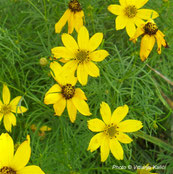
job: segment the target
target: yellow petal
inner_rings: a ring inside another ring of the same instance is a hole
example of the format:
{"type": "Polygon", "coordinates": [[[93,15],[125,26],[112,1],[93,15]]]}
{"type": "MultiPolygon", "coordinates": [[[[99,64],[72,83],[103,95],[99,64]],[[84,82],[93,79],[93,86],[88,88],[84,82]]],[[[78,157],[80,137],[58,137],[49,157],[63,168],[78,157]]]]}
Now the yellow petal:
{"type": "Polygon", "coordinates": [[[14,153],[14,144],[12,139],[8,133],[2,133],[0,136],[0,155],[1,153],[0,158],[0,165],[3,166],[9,166],[10,163],[13,157],[14,153]]]}
{"type": "Polygon", "coordinates": [[[122,6],[118,5],[115,5],[113,4],[108,6],[108,10],[112,13],[116,15],[121,15],[123,13],[123,9],[122,6]]]}
{"type": "Polygon", "coordinates": [[[92,119],[87,122],[88,124],[88,129],[92,130],[90,131],[97,132],[104,131],[106,127],[105,123],[103,121],[99,119],[95,118],[96,119],[92,119]]]}
{"type": "Polygon", "coordinates": [[[135,5],[138,9],[144,6],[148,1],[149,0],[134,0],[136,1],[135,4],[135,5]]]}
{"type": "Polygon", "coordinates": [[[105,160],[108,158],[110,149],[109,144],[109,140],[105,135],[102,140],[101,149],[100,147],[101,153],[101,162],[107,161],[105,160]]]}
{"type": "Polygon", "coordinates": [[[117,16],[117,18],[115,20],[115,24],[116,30],[120,30],[124,28],[125,28],[128,23],[128,18],[123,15],[121,15],[117,16]]]}
{"type": "Polygon", "coordinates": [[[61,72],[62,72],[62,67],[58,62],[54,61],[50,63],[50,67],[51,71],[50,72],[53,78],[57,81],[58,81],[59,84],[58,77],[59,77],[61,72]]]}
{"type": "Polygon", "coordinates": [[[55,47],[52,49],[51,50],[51,51],[55,58],[58,58],[56,59],[61,58],[70,59],[74,57],[74,53],[69,50],[65,47],[61,46],[62,47],[55,47]]]}
{"type": "Polygon", "coordinates": [[[132,142],[133,140],[127,135],[123,133],[119,133],[117,136],[117,140],[121,142],[122,143],[127,144],[132,142]]]}
{"type": "Polygon", "coordinates": [[[75,91],[75,97],[77,97],[83,100],[87,100],[87,99],[84,92],[79,88],[76,88],[75,91]]]}
{"type": "Polygon", "coordinates": [[[67,100],[67,109],[69,117],[71,122],[74,123],[76,119],[77,110],[73,103],[72,103],[71,99],[69,100],[67,100]]]}
{"type": "Polygon", "coordinates": [[[126,28],[127,34],[130,36],[128,37],[133,37],[135,35],[136,29],[135,24],[134,23],[130,21],[130,22],[127,23],[126,28]]]}
{"type": "Polygon", "coordinates": [[[85,67],[85,68],[88,74],[93,77],[96,77],[100,76],[100,71],[98,67],[97,68],[97,64],[96,66],[93,62],[90,61],[88,62],[85,64],[84,63],[85,67]]]}
{"type": "Polygon", "coordinates": [[[81,27],[78,33],[78,39],[77,37],[78,41],[78,44],[80,49],[83,50],[88,50],[89,35],[87,28],[84,26],[82,27],[81,27]]]}
{"type": "Polygon", "coordinates": [[[135,132],[139,130],[143,127],[142,122],[137,120],[126,120],[122,122],[120,122],[117,126],[119,127],[119,131],[122,132],[135,132]]]}
{"type": "Polygon", "coordinates": [[[74,105],[80,113],[86,116],[87,116],[91,115],[88,104],[83,100],[79,98],[74,96],[72,99],[72,101],[74,105]]]}
{"type": "Polygon", "coordinates": [[[124,152],[122,147],[120,143],[119,143],[117,139],[113,138],[114,139],[110,139],[110,148],[111,152],[116,159],[119,160],[123,160],[123,156],[124,152]]]}
{"type": "Polygon", "coordinates": [[[116,124],[120,122],[124,119],[127,114],[129,110],[128,106],[126,105],[122,106],[120,106],[115,109],[112,115],[111,122],[112,123],[116,124]]]}
{"type": "Polygon", "coordinates": [[[70,12],[70,15],[68,21],[68,34],[71,34],[73,32],[75,23],[74,18],[74,12],[70,12]]]}
{"type": "Polygon", "coordinates": [[[132,5],[136,6],[135,3],[136,0],[126,0],[126,6],[132,5]]]}
{"type": "Polygon", "coordinates": [[[76,60],[72,60],[68,62],[63,66],[63,72],[68,72],[66,73],[70,72],[68,73],[74,73],[76,71],[78,64],[76,60]]]}
{"type": "Polygon", "coordinates": [[[90,56],[89,54],[91,60],[94,61],[99,62],[104,60],[109,54],[106,50],[99,50],[95,51],[91,53],[90,52],[90,56]]]}
{"type": "Polygon", "coordinates": [[[66,48],[72,52],[76,51],[79,47],[78,47],[77,43],[73,37],[70,35],[65,33],[63,34],[62,34],[61,38],[63,43],[66,48]]]}
{"type": "Polygon", "coordinates": [[[140,27],[140,26],[145,24],[145,23],[141,18],[137,17],[135,17],[134,21],[136,26],[140,27]]]}
{"type": "Polygon", "coordinates": [[[0,98],[0,109],[3,104],[1,100],[0,98]]]}
{"type": "Polygon", "coordinates": [[[21,103],[22,97],[23,96],[18,96],[14,98],[10,103],[10,105],[18,106],[17,105],[19,104],[20,101],[21,103]]]}
{"type": "Polygon", "coordinates": [[[135,44],[137,39],[137,38],[143,34],[144,34],[144,32],[143,25],[144,27],[143,23],[142,25],[138,27],[136,31],[134,36],[129,39],[134,42],[135,44]]]}
{"type": "Polygon", "coordinates": [[[11,110],[12,112],[17,113],[23,113],[27,111],[27,108],[26,108],[22,106],[21,107],[22,96],[18,96],[16,97],[10,102],[11,110]]]}
{"type": "Polygon", "coordinates": [[[30,142],[30,138],[28,139],[21,144],[18,148],[10,165],[13,169],[17,171],[25,167],[28,162],[30,158],[31,152],[30,142]]]}
{"type": "Polygon", "coordinates": [[[3,117],[3,113],[0,113],[0,123],[3,117]]]}
{"type": "Polygon", "coordinates": [[[84,64],[79,64],[77,68],[77,76],[78,80],[82,85],[86,85],[88,80],[88,74],[86,70],[85,71],[85,67],[84,64]]]}
{"type": "Polygon", "coordinates": [[[17,170],[17,174],[45,174],[41,169],[40,167],[33,165],[29,165],[31,166],[27,166],[18,171],[17,170]]]}
{"type": "Polygon", "coordinates": [[[74,14],[75,28],[76,31],[78,32],[83,25],[83,21],[84,13],[81,9],[81,11],[74,14]]]}
{"type": "Polygon", "coordinates": [[[2,91],[3,103],[5,104],[9,104],[10,100],[10,92],[8,87],[6,86],[8,85],[3,84],[3,93],[2,91]]]}
{"type": "Polygon", "coordinates": [[[69,66],[74,66],[72,65],[76,66],[75,62],[74,64],[75,61],[71,60],[73,61],[69,61],[67,64],[67,66],[65,66],[66,64],[63,66],[59,74],[57,74],[59,75],[55,77],[55,80],[62,86],[66,85],[67,84],[71,84],[73,86],[75,85],[77,81],[77,77],[74,76],[75,71],[74,70],[73,68],[75,67],[71,67],[69,66]],[[69,70],[68,68],[69,67],[69,70]]]}
{"type": "Polygon", "coordinates": [[[120,5],[124,7],[125,5],[126,7],[127,2],[126,4],[126,0],[119,0],[120,5]]]}
{"type": "Polygon", "coordinates": [[[92,51],[91,52],[98,48],[101,43],[103,39],[103,33],[97,33],[95,34],[90,38],[88,46],[88,51],[92,51]]]}
{"type": "Polygon", "coordinates": [[[101,145],[102,141],[104,137],[104,133],[99,133],[97,134],[91,138],[89,145],[87,150],[92,152],[98,149],[101,145]]]}
{"type": "Polygon", "coordinates": [[[53,106],[55,113],[57,116],[61,116],[64,111],[64,110],[66,106],[66,102],[65,98],[61,98],[58,102],[56,102],[53,106]]]}
{"type": "Polygon", "coordinates": [[[157,48],[158,54],[161,54],[161,46],[163,45],[165,48],[167,45],[167,44],[164,38],[164,34],[159,30],[158,30],[155,36],[157,40],[157,42],[158,50],[157,48]]]}
{"type": "Polygon", "coordinates": [[[111,122],[111,112],[110,108],[108,104],[104,102],[103,101],[100,105],[100,113],[104,122],[107,124],[105,125],[109,125],[111,122]]]}
{"type": "Polygon", "coordinates": [[[53,130],[51,128],[45,125],[41,127],[40,130],[41,131],[43,132],[53,130]]]}
{"type": "Polygon", "coordinates": [[[10,112],[11,113],[6,114],[6,115],[9,119],[10,123],[14,126],[16,126],[16,118],[14,114],[10,112]]]}
{"type": "Polygon", "coordinates": [[[53,73],[53,70],[51,73],[54,78],[58,83],[59,84],[62,86],[66,85],[67,83],[73,85],[73,86],[75,85],[77,81],[77,77],[74,76],[75,70],[73,66],[73,65],[77,67],[77,63],[76,65],[75,61],[72,60],[70,61],[67,63],[66,63],[59,71],[56,67],[57,71],[54,75],[55,69],[53,73]]]}
{"type": "Polygon", "coordinates": [[[11,132],[11,127],[12,125],[10,120],[9,115],[5,114],[7,115],[4,115],[4,117],[3,121],[5,129],[9,132],[11,132]]]}
{"type": "Polygon", "coordinates": [[[56,84],[52,86],[45,95],[44,102],[46,104],[54,104],[59,101],[62,97],[61,90],[62,90],[60,86],[57,84],[56,84]]]}
{"type": "Polygon", "coordinates": [[[153,48],[155,43],[155,39],[154,36],[146,35],[142,38],[141,42],[140,51],[140,57],[142,61],[145,61],[148,57],[150,53],[153,48]]]}
{"type": "Polygon", "coordinates": [[[158,17],[159,15],[156,11],[148,9],[142,9],[138,10],[137,14],[137,18],[138,16],[139,18],[147,20],[151,18],[152,19],[154,19],[158,17]]]}
{"type": "Polygon", "coordinates": [[[55,25],[55,31],[56,33],[60,33],[62,29],[66,23],[70,15],[70,11],[68,8],[60,19],[55,25]]]}
{"type": "Polygon", "coordinates": [[[15,113],[23,113],[27,111],[28,109],[26,107],[22,106],[15,106],[17,107],[12,107],[11,111],[15,113]]]}

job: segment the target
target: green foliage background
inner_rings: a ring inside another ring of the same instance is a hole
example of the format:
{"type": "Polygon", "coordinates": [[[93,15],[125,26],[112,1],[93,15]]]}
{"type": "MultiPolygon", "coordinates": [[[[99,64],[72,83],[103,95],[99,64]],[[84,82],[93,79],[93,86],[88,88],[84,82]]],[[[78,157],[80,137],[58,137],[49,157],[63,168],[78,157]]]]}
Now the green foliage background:
{"type": "MultiPolygon", "coordinates": [[[[142,63],[139,57],[140,40],[136,45],[130,42],[125,30],[116,31],[114,20],[116,16],[109,13],[107,9],[108,5],[118,3],[118,0],[80,0],[85,14],[85,24],[89,31],[91,36],[97,32],[104,32],[104,40],[100,48],[106,49],[110,54],[110,56],[98,64],[101,74],[98,78],[90,78],[87,86],[81,87],[87,96],[92,116],[86,117],[78,113],[76,122],[73,125],[69,120],[67,111],[60,117],[55,117],[52,106],[46,106],[43,102],[44,95],[47,91],[55,82],[50,76],[49,71],[49,65],[41,67],[38,60],[42,57],[51,57],[51,48],[62,45],[60,34],[55,34],[54,30],[54,26],[67,8],[68,0],[0,0],[0,89],[2,92],[2,84],[6,83],[10,89],[12,98],[19,95],[23,95],[25,105],[30,109],[22,115],[17,115],[17,126],[13,128],[11,135],[16,143],[24,140],[27,134],[31,135],[32,154],[30,164],[38,165],[43,169],[46,174],[100,174],[115,173],[120,174],[131,173],[135,173],[137,170],[112,170],[113,165],[122,166],[135,165],[142,166],[148,163],[151,165],[167,165],[166,170],[154,170],[159,173],[168,174],[173,174],[173,119],[171,106],[163,96],[162,92],[169,98],[173,97],[173,86],[153,72],[146,64],[148,64],[169,78],[173,80],[173,53],[172,49],[173,45],[173,0],[166,1],[158,0],[151,0],[143,7],[155,10],[161,15],[155,21],[159,27],[165,34],[170,49],[162,49],[162,55],[157,55],[156,46],[146,62],[142,63]],[[101,101],[107,102],[113,110],[120,105],[127,104],[130,109],[126,119],[134,119],[141,120],[144,126],[141,132],[129,135],[134,138],[132,143],[128,145],[123,145],[125,153],[123,161],[117,161],[111,154],[105,163],[100,163],[100,151],[98,150],[92,153],[87,151],[88,144],[94,133],[90,132],[87,127],[87,120],[94,118],[101,118],[99,111],[101,101]],[[38,130],[42,125],[47,125],[52,128],[52,131],[48,132],[42,141],[38,135],[38,130]],[[34,133],[29,129],[33,123],[38,125],[37,131],[34,133]]],[[[0,133],[5,132],[2,122],[0,128],[0,133]]],[[[62,32],[67,32],[67,25],[62,32]]],[[[76,37],[75,31],[72,35],[76,37]]]]}

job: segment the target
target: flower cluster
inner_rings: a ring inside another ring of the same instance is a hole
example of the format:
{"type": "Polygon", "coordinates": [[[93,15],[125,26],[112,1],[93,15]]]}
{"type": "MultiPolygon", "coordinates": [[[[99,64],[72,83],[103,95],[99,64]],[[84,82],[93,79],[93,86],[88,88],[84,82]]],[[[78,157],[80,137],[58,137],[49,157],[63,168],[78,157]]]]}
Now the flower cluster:
{"type": "MultiPolygon", "coordinates": [[[[48,105],[52,104],[56,116],[60,117],[66,109],[70,120],[73,124],[75,122],[77,114],[79,113],[85,116],[92,116],[85,93],[79,86],[87,85],[88,81],[88,76],[95,77],[100,76],[99,62],[104,61],[109,55],[108,51],[99,48],[103,40],[103,33],[99,32],[90,37],[88,29],[84,25],[84,13],[78,0],[71,0],[68,5],[68,8],[60,19],[55,25],[55,32],[60,34],[67,21],[68,23],[68,34],[64,32],[61,36],[63,46],[58,46],[51,49],[52,57],[50,65],[50,73],[56,83],[45,93],[44,99],[44,103],[48,105]],[[77,33],[77,42],[71,34],[72,34],[75,29],[77,33]]],[[[95,118],[88,120],[88,129],[98,133],[92,137],[89,143],[88,150],[92,152],[100,148],[101,162],[104,162],[108,158],[110,151],[117,160],[123,160],[124,156],[123,148],[120,143],[128,144],[134,141],[125,133],[135,132],[139,130],[143,127],[142,122],[137,120],[124,120],[129,110],[128,105],[119,106],[111,114],[111,109],[106,102],[102,102],[100,106],[100,112],[102,120],[95,118]]],[[[157,52],[161,55],[161,46],[168,47],[168,46],[164,38],[165,35],[160,31],[153,20],[159,16],[156,11],[148,9],[140,9],[146,4],[148,0],[131,1],[123,0],[119,0],[120,5],[114,4],[108,6],[108,10],[115,15],[118,15],[115,21],[116,30],[120,30],[125,28],[130,40],[136,43],[139,36],[142,36],[140,51],[140,59],[145,62],[152,50],[156,41],[158,46],[157,52]]],[[[27,140],[22,143],[14,155],[14,144],[12,139],[7,132],[0,135],[0,173],[4,174],[8,173],[13,174],[23,174],[32,173],[41,174],[45,173],[37,166],[29,166],[25,167],[29,160],[31,155],[30,136],[27,136],[27,140]]],[[[6,84],[3,84],[2,95],[2,102],[0,99],[0,121],[3,119],[4,126],[7,131],[11,133],[12,126],[16,126],[16,116],[13,114],[22,114],[26,112],[27,108],[21,105],[23,97],[22,96],[18,96],[11,100],[9,89],[6,84]]],[[[39,131],[40,131],[39,135],[44,137],[45,131],[49,131],[52,129],[46,126],[42,126],[39,131]]],[[[47,66],[48,62],[46,58],[41,58],[39,63],[43,66],[47,66]]],[[[38,128],[33,124],[30,128],[34,131],[38,128]]],[[[144,171],[138,171],[138,173],[142,173],[144,171]]]]}

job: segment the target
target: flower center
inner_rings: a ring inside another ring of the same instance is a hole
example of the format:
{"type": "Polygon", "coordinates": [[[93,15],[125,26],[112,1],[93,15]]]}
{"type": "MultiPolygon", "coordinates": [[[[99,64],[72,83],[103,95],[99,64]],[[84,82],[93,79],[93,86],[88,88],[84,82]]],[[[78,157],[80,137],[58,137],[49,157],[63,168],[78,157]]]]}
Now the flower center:
{"type": "Polygon", "coordinates": [[[145,34],[152,35],[156,34],[157,30],[158,32],[158,26],[157,28],[156,24],[149,22],[146,24],[145,24],[144,28],[145,34]]]}
{"type": "Polygon", "coordinates": [[[78,50],[78,52],[76,54],[76,59],[80,62],[78,63],[83,63],[85,60],[85,62],[89,61],[89,51],[82,50],[78,50]]]}
{"type": "Polygon", "coordinates": [[[120,131],[116,130],[119,128],[117,126],[112,123],[113,124],[107,125],[107,129],[105,131],[106,135],[107,135],[111,138],[115,137],[118,133],[120,131]]]}
{"type": "Polygon", "coordinates": [[[3,105],[1,109],[1,111],[4,115],[10,113],[11,111],[11,106],[9,105],[3,105]]]}
{"type": "Polygon", "coordinates": [[[125,15],[130,18],[132,18],[136,16],[137,12],[137,8],[133,5],[129,6],[127,6],[124,10],[125,15]]]}
{"type": "Polygon", "coordinates": [[[4,167],[0,169],[0,174],[16,174],[16,170],[15,172],[12,168],[8,167],[4,167]]]}
{"type": "Polygon", "coordinates": [[[71,85],[71,84],[67,84],[64,86],[62,86],[62,95],[66,98],[64,99],[69,99],[73,97],[75,93],[75,89],[74,86],[71,85]]]}
{"type": "Polygon", "coordinates": [[[68,5],[70,10],[75,13],[76,12],[80,12],[82,10],[81,6],[77,0],[72,0],[68,3],[70,4],[68,5]]]}

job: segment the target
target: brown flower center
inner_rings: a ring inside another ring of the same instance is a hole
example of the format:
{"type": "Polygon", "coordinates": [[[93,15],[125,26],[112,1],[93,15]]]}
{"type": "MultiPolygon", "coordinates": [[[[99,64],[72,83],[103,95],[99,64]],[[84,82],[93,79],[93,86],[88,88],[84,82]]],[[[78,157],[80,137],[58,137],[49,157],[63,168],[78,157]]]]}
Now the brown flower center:
{"type": "Polygon", "coordinates": [[[75,93],[75,89],[74,86],[70,85],[72,84],[67,84],[64,86],[62,86],[62,94],[65,99],[69,99],[73,97],[75,93]]]}
{"type": "Polygon", "coordinates": [[[135,17],[137,13],[137,8],[133,5],[129,5],[131,6],[127,6],[124,10],[125,15],[130,18],[131,18],[135,17]]]}
{"type": "Polygon", "coordinates": [[[158,30],[158,26],[157,28],[156,24],[149,22],[146,24],[145,24],[144,28],[145,34],[151,35],[155,35],[158,30]]]}
{"type": "Polygon", "coordinates": [[[89,51],[82,50],[78,50],[78,52],[76,54],[76,60],[80,61],[79,62],[79,63],[88,62],[89,60],[89,51]]]}
{"type": "Polygon", "coordinates": [[[4,104],[1,109],[1,111],[4,115],[10,113],[11,111],[11,106],[9,105],[4,104]]]}
{"type": "Polygon", "coordinates": [[[4,166],[6,167],[1,168],[0,170],[0,174],[16,174],[16,170],[15,172],[12,168],[8,167],[4,166]]]}
{"type": "Polygon", "coordinates": [[[118,131],[119,133],[118,128],[118,127],[112,123],[113,124],[107,125],[107,130],[106,128],[104,132],[107,133],[105,134],[109,136],[109,138],[112,138],[116,136],[117,134],[118,136],[118,131]]]}
{"type": "Polygon", "coordinates": [[[68,6],[71,11],[74,12],[80,12],[82,10],[81,6],[77,0],[72,0],[70,1],[68,6]]]}

